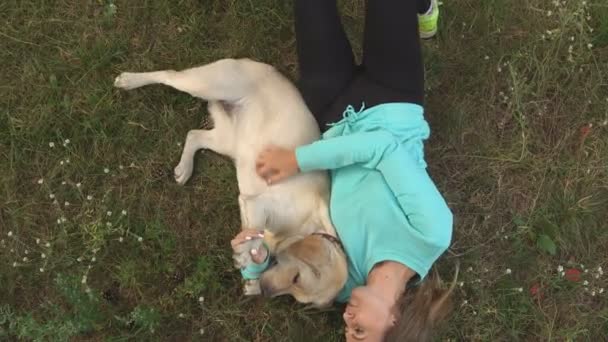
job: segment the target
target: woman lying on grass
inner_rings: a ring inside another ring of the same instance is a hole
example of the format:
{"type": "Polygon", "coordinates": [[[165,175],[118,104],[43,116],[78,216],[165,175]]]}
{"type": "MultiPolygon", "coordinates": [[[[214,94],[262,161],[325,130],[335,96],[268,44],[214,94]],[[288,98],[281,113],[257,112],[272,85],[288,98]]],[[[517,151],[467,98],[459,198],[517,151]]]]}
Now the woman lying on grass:
{"type": "MultiPolygon", "coordinates": [[[[430,327],[445,313],[447,293],[438,289],[435,279],[425,279],[431,266],[449,246],[452,233],[452,214],[427,172],[422,142],[430,136],[429,127],[423,116],[424,74],[419,37],[430,37],[435,34],[438,12],[436,0],[372,0],[366,4],[365,30],[362,65],[355,65],[352,49],[341,24],[335,0],[295,0],[295,25],[300,72],[300,89],[307,104],[324,132],[320,141],[292,150],[270,147],[258,157],[257,173],[271,185],[297,173],[315,170],[330,170],[331,179],[330,216],[349,258],[349,279],[336,300],[346,303],[344,315],[346,341],[424,341],[430,338],[430,327]]],[[[258,232],[244,231],[233,240],[233,244],[256,237],[258,232]]],[[[263,262],[267,251],[252,251],[263,262]]]]}

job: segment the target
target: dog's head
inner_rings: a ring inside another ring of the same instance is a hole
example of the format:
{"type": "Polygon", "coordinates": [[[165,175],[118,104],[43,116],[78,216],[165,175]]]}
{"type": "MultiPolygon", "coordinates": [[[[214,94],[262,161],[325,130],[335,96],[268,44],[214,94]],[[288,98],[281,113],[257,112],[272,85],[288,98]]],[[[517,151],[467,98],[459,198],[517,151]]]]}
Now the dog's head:
{"type": "Polygon", "coordinates": [[[330,304],[344,285],[347,279],[347,268],[346,257],[340,245],[320,235],[310,235],[277,252],[275,256],[275,262],[261,275],[260,284],[263,296],[272,297],[287,294],[292,295],[298,302],[311,304],[317,307],[323,307],[330,304]]]}

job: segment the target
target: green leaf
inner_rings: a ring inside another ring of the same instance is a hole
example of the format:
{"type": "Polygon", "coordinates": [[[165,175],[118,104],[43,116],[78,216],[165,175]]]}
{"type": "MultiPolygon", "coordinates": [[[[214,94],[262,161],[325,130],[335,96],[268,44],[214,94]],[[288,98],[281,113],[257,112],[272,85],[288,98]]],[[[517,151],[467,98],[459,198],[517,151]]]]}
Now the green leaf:
{"type": "Polygon", "coordinates": [[[539,249],[548,253],[551,255],[555,255],[556,253],[556,248],[557,248],[555,244],[551,238],[545,234],[540,234],[538,237],[537,241],[537,245],[539,249]]]}
{"type": "Polygon", "coordinates": [[[517,215],[514,217],[513,218],[513,222],[517,227],[521,227],[525,225],[526,223],[523,218],[517,215]]]}

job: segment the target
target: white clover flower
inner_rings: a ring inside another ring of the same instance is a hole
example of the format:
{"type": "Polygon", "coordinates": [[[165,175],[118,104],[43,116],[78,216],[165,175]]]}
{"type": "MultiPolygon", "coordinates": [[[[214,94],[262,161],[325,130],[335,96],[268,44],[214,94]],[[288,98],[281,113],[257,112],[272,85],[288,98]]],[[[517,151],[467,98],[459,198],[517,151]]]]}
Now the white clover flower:
{"type": "Polygon", "coordinates": [[[119,165],[119,169],[122,170],[124,169],[124,167],[121,163],[121,165],[119,165]]]}
{"type": "Polygon", "coordinates": [[[143,240],[143,238],[142,237],[138,237],[138,242],[142,242],[143,240]]]}
{"type": "Polygon", "coordinates": [[[598,292],[600,293],[598,294],[602,294],[604,292],[604,288],[600,288],[598,292]]]}
{"type": "Polygon", "coordinates": [[[131,168],[135,167],[135,163],[133,162],[131,162],[130,165],[131,168]]]}
{"type": "Polygon", "coordinates": [[[186,316],[182,313],[179,313],[178,316],[179,318],[183,318],[186,316]]]}
{"type": "Polygon", "coordinates": [[[76,187],[79,188],[83,185],[79,182],[77,184],[76,182],[76,187]]]}
{"type": "Polygon", "coordinates": [[[44,273],[44,268],[39,268],[39,271],[42,273],[44,273]]]}
{"type": "Polygon", "coordinates": [[[70,139],[65,139],[64,142],[64,146],[70,143],[70,139]]]}
{"type": "Polygon", "coordinates": [[[22,261],[25,262],[27,262],[29,259],[27,257],[23,257],[22,261]]]}
{"type": "Polygon", "coordinates": [[[66,185],[68,183],[66,181],[62,181],[61,183],[62,185],[66,185]]]}
{"type": "Polygon", "coordinates": [[[87,200],[90,201],[94,198],[90,195],[87,195],[87,200]]]}
{"type": "Polygon", "coordinates": [[[603,270],[601,266],[598,266],[597,270],[598,274],[603,275],[603,270]]]}
{"type": "Polygon", "coordinates": [[[201,295],[198,299],[199,303],[203,303],[205,300],[206,299],[202,296],[201,295]]]}
{"type": "Polygon", "coordinates": [[[112,211],[107,211],[106,214],[108,216],[112,216],[112,211]]]}
{"type": "Polygon", "coordinates": [[[497,68],[497,72],[500,73],[502,72],[502,67],[498,66],[497,68]]]}
{"type": "Polygon", "coordinates": [[[512,273],[512,270],[509,268],[508,267],[505,271],[506,274],[508,275],[512,273]]]}
{"type": "Polygon", "coordinates": [[[45,247],[49,248],[50,246],[51,248],[51,245],[48,241],[45,245],[45,247]]]}
{"type": "Polygon", "coordinates": [[[62,165],[64,165],[64,161],[62,159],[60,162],[60,165],[64,166],[62,165]]]}
{"type": "Polygon", "coordinates": [[[49,142],[49,146],[50,148],[54,148],[55,147],[55,143],[53,142],[49,142]]]}
{"type": "Polygon", "coordinates": [[[49,196],[50,199],[55,199],[55,195],[51,193],[49,196]]]}
{"type": "Polygon", "coordinates": [[[470,272],[474,271],[473,270],[472,266],[471,266],[469,267],[468,267],[467,271],[470,272]]]}
{"type": "Polygon", "coordinates": [[[122,217],[123,216],[127,215],[127,211],[123,209],[121,212],[122,217]]]}
{"type": "Polygon", "coordinates": [[[122,243],[124,240],[122,236],[120,237],[119,237],[118,241],[122,243]]]}
{"type": "Polygon", "coordinates": [[[108,174],[110,172],[109,168],[104,168],[104,173],[108,174]]]}
{"type": "Polygon", "coordinates": [[[463,300],[462,305],[467,305],[468,304],[468,300],[464,299],[466,300],[463,300]]]}
{"type": "Polygon", "coordinates": [[[558,272],[562,272],[563,270],[563,266],[562,265],[558,265],[557,270],[558,272]]]}
{"type": "Polygon", "coordinates": [[[86,284],[87,280],[87,276],[85,274],[82,278],[81,282],[82,284],[86,284]]]}
{"type": "Polygon", "coordinates": [[[547,11],[547,15],[548,17],[552,16],[553,12],[550,10],[547,11]]]}
{"type": "Polygon", "coordinates": [[[46,258],[46,254],[45,253],[41,253],[41,258],[44,259],[46,258]]]}
{"type": "Polygon", "coordinates": [[[487,55],[485,55],[484,58],[484,60],[488,60],[491,58],[487,55]]]}
{"type": "Polygon", "coordinates": [[[78,257],[76,260],[79,262],[82,262],[82,257],[78,257]]]}
{"type": "Polygon", "coordinates": [[[563,277],[565,276],[565,272],[561,271],[563,272],[560,272],[560,276],[563,277]]]}
{"type": "MultiPolygon", "coordinates": [[[[68,220],[64,217],[60,217],[62,218],[60,219],[62,223],[64,223],[68,220]]],[[[69,203],[68,204],[69,206],[69,203]]]]}
{"type": "Polygon", "coordinates": [[[38,244],[40,243],[40,239],[38,238],[35,239],[37,245],[38,244]]]}
{"type": "Polygon", "coordinates": [[[61,220],[59,219],[57,219],[57,224],[61,224],[61,220]]]}
{"type": "Polygon", "coordinates": [[[95,256],[94,258],[93,256],[91,259],[91,262],[95,262],[96,260],[95,256]]]}
{"type": "Polygon", "coordinates": [[[66,161],[66,164],[68,164],[70,163],[70,159],[68,159],[70,158],[66,159],[65,163],[66,161]]]}
{"type": "Polygon", "coordinates": [[[18,263],[17,265],[17,262],[13,262],[12,266],[15,267],[17,267],[18,263]]]}
{"type": "Polygon", "coordinates": [[[70,206],[70,202],[66,201],[64,202],[64,206],[67,206],[65,207],[70,206]]]}
{"type": "Polygon", "coordinates": [[[570,39],[570,41],[573,41],[571,42],[575,41],[575,37],[573,36],[571,36],[570,39]]]}
{"type": "Polygon", "coordinates": [[[518,287],[520,288],[517,288],[518,293],[519,292],[523,292],[523,288],[522,287],[518,287]]]}
{"type": "Polygon", "coordinates": [[[26,250],[24,250],[24,252],[27,256],[29,253],[29,252],[26,248],[26,250]]]}
{"type": "Polygon", "coordinates": [[[592,49],[593,48],[593,44],[592,43],[588,43],[587,46],[588,49],[592,49]]]}
{"type": "Polygon", "coordinates": [[[460,286],[458,287],[463,287],[464,286],[464,282],[462,281],[461,282],[460,281],[458,285],[460,286]]]}
{"type": "Polygon", "coordinates": [[[106,226],[108,227],[112,227],[112,223],[110,222],[106,222],[106,226]]]}
{"type": "Polygon", "coordinates": [[[596,291],[594,290],[591,291],[591,296],[595,296],[596,295],[596,291]]]}
{"type": "Polygon", "coordinates": [[[41,178],[36,182],[41,185],[42,184],[44,183],[44,179],[42,178],[41,178]]]}
{"type": "Polygon", "coordinates": [[[10,230],[7,234],[9,238],[10,237],[13,236],[13,232],[11,231],[10,230]]]}
{"type": "Polygon", "coordinates": [[[201,334],[199,335],[204,335],[205,331],[205,329],[204,328],[200,328],[199,333],[201,334]]]}

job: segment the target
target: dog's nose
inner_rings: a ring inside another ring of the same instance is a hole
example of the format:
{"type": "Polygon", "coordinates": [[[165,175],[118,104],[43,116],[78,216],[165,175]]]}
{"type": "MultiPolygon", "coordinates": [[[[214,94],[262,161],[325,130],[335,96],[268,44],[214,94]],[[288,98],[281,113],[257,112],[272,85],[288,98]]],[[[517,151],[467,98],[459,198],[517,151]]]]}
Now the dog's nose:
{"type": "Polygon", "coordinates": [[[261,287],[261,292],[262,296],[266,297],[270,297],[272,293],[272,289],[268,286],[261,284],[260,289],[261,287]]]}

